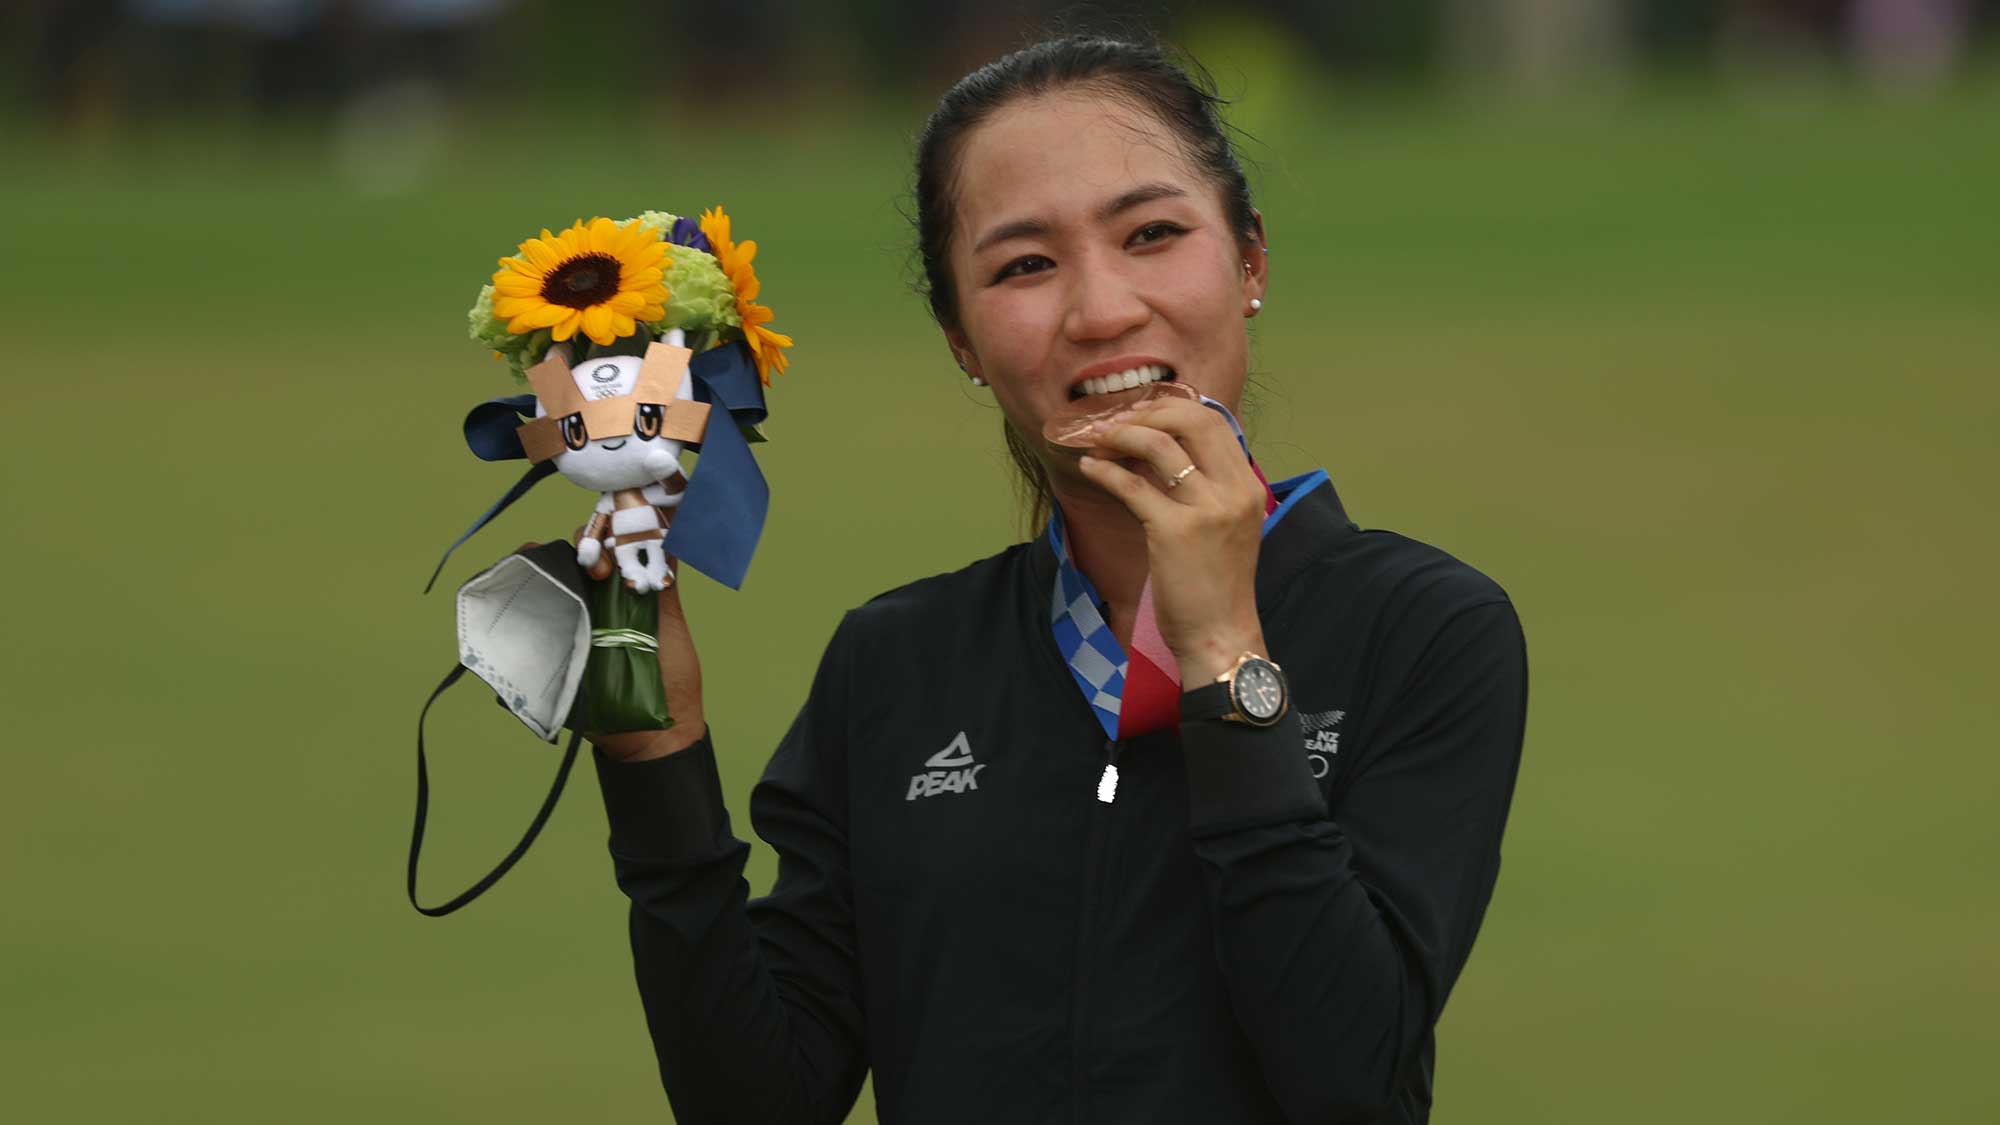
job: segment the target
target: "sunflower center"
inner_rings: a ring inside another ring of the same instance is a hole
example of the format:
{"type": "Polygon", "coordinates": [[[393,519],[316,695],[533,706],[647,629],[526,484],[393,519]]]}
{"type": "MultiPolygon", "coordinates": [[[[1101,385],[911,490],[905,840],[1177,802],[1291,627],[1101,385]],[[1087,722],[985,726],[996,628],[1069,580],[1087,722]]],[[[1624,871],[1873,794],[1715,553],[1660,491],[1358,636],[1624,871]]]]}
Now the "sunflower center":
{"type": "Polygon", "coordinates": [[[587,308],[608,301],[619,292],[620,267],[616,259],[605,253],[591,253],[567,259],[547,275],[541,289],[541,297],[550,303],[577,309],[587,308]]]}

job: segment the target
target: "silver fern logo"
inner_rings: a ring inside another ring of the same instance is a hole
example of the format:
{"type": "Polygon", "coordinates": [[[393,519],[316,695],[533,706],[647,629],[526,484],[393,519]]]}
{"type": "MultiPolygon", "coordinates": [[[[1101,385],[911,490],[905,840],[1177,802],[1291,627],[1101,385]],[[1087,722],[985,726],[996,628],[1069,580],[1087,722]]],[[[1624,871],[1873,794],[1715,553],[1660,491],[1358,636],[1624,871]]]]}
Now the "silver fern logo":
{"type": "Polygon", "coordinates": [[[1339,732],[1334,729],[1345,717],[1344,709],[1316,712],[1300,712],[1300,721],[1305,735],[1304,746],[1315,779],[1325,778],[1330,769],[1331,761],[1339,749],[1339,732]]]}

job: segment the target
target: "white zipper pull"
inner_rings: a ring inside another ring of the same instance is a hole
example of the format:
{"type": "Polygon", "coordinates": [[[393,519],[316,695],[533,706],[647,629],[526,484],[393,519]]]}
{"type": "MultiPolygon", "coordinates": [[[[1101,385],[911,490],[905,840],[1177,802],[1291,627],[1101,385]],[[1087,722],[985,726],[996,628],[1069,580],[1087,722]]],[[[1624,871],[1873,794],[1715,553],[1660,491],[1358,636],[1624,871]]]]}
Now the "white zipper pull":
{"type": "Polygon", "coordinates": [[[1096,795],[1098,801],[1107,804],[1114,803],[1118,779],[1118,772],[1115,765],[1107,762],[1097,786],[1096,795]]]}

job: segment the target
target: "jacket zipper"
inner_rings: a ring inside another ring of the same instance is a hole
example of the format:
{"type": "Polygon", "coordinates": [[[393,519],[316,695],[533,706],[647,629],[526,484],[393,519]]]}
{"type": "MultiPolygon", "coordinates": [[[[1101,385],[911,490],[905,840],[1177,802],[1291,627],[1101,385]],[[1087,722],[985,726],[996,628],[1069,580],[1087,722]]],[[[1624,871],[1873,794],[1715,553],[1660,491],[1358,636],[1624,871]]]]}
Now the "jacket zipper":
{"type": "MultiPolygon", "coordinates": [[[[1087,1121],[1084,1107],[1086,1094],[1085,1055],[1086,1005],[1090,975],[1092,921],[1107,813],[1094,810],[1089,816],[1083,861],[1084,877],[1078,924],[1076,961],[1072,999],[1072,1120],[1080,1125],[1087,1121]]],[[[1116,760],[1122,745],[1117,739],[1104,742],[1105,768],[1097,790],[1098,802],[1111,804],[1117,781],[1116,760]]]]}
{"type": "Polygon", "coordinates": [[[1106,742],[1106,761],[1096,789],[1096,798],[1100,803],[1109,804],[1114,802],[1119,778],[1116,762],[1122,744],[1117,741],[1106,742]]]}

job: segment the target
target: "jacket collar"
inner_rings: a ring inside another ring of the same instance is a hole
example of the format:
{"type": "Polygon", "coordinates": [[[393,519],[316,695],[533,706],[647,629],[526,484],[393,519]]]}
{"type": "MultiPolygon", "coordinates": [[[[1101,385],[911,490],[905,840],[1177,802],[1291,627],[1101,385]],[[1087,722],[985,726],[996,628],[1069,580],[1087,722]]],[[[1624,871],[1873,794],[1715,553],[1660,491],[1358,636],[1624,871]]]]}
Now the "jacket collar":
{"type": "Polygon", "coordinates": [[[1334,486],[1324,470],[1316,470],[1272,484],[1281,506],[1270,518],[1278,521],[1263,538],[1255,580],[1257,602],[1260,607],[1276,607],[1295,578],[1310,564],[1327,553],[1337,542],[1358,530],[1346,512],[1334,486]]]}

